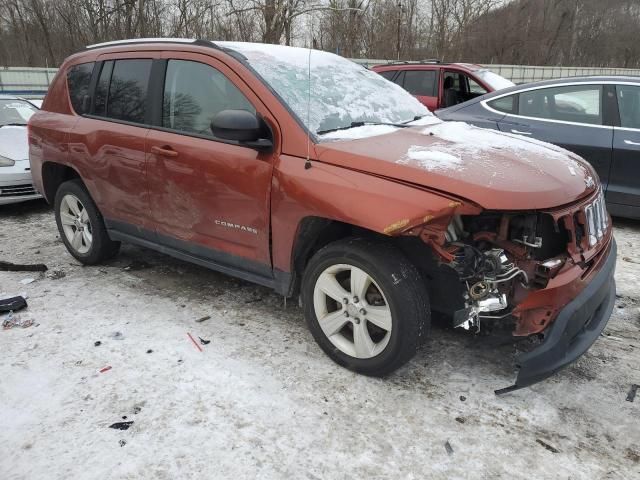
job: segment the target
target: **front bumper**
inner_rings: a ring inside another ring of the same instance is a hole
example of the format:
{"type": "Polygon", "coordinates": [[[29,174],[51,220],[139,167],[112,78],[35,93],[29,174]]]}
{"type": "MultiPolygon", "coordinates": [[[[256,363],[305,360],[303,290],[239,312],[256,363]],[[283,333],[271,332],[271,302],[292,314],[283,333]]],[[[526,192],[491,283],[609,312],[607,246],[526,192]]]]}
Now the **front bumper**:
{"type": "Polygon", "coordinates": [[[28,161],[18,161],[14,167],[0,167],[0,205],[11,204],[41,198],[43,198],[34,187],[28,161]]]}
{"type": "Polygon", "coordinates": [[[612,237],[609,253],[602,267],[581,292],[561,310],[555,320],[545,332],[545,339],[540,346],[531,351],[517,356],[516,361],[519,372],[514,385],[495,391],[497,395],[524,388],[547,378],[576,360],[587,351],[596,340],[606,326],[614,306],[616,291],[614,277],[617,249],[615,241],[612,237]]]}
{"type": "Polygon", "coordinates": [[[42,196],[36,191],[34,186],[30,183],[29,184],[13,185],[4,186],[0,185],[0,205],[12,204],[42,198],[42,196]]]}

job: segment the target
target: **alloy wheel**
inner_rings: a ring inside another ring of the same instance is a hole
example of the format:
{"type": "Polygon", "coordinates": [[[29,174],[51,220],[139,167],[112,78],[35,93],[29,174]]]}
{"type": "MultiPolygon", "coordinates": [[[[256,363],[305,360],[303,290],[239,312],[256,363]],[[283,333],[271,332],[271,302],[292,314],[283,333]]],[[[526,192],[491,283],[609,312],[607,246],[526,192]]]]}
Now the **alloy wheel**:
{"type": "Polygon", "coordinates": [[[370,275],[358,267],[347,264],[336,264],[325,269],[316,280],[314,291],[314,308],[317,320],[324,334],[340,351],[350,356],[361,359],[371,358],[381,353],[388,344],[393,326],[391,310],[383,292],[370,275]]]}
{"type": "Polygon", "coordinates": [[[80,200],[73,194],[67,193],[62,199],[60,206],[60,219],[64,234],[69,244],[78,254],[87,254],[91,248],[93,240],[91,223],[86,209],[80,200]]]}

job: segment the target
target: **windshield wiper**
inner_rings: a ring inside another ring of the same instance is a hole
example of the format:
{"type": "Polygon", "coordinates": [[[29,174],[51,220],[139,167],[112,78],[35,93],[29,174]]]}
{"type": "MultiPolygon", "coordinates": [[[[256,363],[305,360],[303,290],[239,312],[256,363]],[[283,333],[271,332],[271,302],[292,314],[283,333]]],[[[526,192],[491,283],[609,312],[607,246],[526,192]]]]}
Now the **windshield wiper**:
{"type": "Polygon", "coordinates": [[[0,124],[0,128],[6,126],[27,126],[27,124],[25,123],[7,123],[5,124],[0,124]]]}
{"type": "Polygon", "coordinates": [[[316,134],[321,135],[337,131],[345,130],[353,128],[360,127],[367,125],[378,125],[391,126],[401,128],[405,128],[411,126],[406,123],[416,120],[413,119],[403,123],[376,122],[363,121],[353,122],[348,126],[340,127],[324,130],[316,131],[316,134]]]}

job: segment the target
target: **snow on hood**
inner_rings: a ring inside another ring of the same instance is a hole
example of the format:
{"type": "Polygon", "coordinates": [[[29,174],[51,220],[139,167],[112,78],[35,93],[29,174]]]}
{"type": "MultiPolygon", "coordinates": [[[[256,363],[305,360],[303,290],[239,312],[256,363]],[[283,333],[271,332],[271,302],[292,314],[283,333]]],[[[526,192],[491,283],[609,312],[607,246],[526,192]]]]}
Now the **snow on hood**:
{"type": "Polygon", "coordinates": [[[266,44],[235,42],[215,42],[218,46],[236,51],[244,56],[247,62],[279,96],[298,118],[312,133],[349,126],[353,122],[370,122],[401,123],[409,121],[418,116],[433,116],[426,107],[402,88],[360,65],[332,53],[302,48],[266,44]]]}
{"type": "Polygon", "coordinates": [[[561,148],[525,137],[483,129],[460,122],[442,122],[429,126],[398,129],[388,133],[351,141],[324,142],[318,145],[319,158],[323,161],[433,188],[474,202],[487,209],[509,210],[544,209],[571,203],[593,190],[596,177],[589,165],[576,155],[561,148]]]}
{"type": "Polygon", "coordinates": [[[0,128],[0,155],[16,161],[28,159],[28,148],[27,127],[21,126],[5,126],[0,128]]]}
{"type": "Polygon", "coordinates": [[[402,158],[398,159],[398,163],[408,163],[415,161],[423,168],[428,170],[441,169],[456,169],[462,171],[476,168],[481,164],[486,169],[500,170],[501,165],[495,160],[507,153],[517,156],[520,160],[527,163],[533,168],[540,170],[545,166],[539,162],[538,157],[542,156],[555,159],[565,165],[571,175],[575,176],[579,173],[585,177],[591,174],[577,155],[554,145],[523,136],[479,128],[463,122],[442,122],[423,130],[422,133],[433,137],[437,140],[428,146],[411,146],[402,158]],[[430,161],[430,157],[424,153],[437,154],[444,154],[457,161],[444,162],[440,161],[430,161]]]}

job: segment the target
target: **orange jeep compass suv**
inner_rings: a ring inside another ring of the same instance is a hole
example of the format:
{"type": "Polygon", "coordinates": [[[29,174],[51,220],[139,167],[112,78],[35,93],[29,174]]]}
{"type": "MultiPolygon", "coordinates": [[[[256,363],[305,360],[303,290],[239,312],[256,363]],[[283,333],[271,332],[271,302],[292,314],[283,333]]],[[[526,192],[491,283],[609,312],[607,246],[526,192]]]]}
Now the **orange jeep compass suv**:
{"type": "Polygon", "coordinates": [[[477,331],[483,325],[507,328],[517,337],[535,336],[540,344],[515,358],[519,371],[515,384],[502,392],[526,386],[551,375],[586,351],[606,325],[614,302],[615,245],[599,182],[592,168],[573,153],[533,140],[438,120],[408,92],[373,72],[331,53],[283,46],[176,39],[149,39],[94,45],[68,58],[61,67],[39,112],[31,118],[29,133],[31,167],[36,186],[54,206],[59,233],[70,253],[83,264],[96,264],[116,254],[121,241],[137,244],[275,289],[286,297],[300,297],[310,330],[321,348],[338,364],[367,375],[385,375],[406,363],[429,334],[431,312],[440,312],[451,317],[453,325],[477,331]]]}

